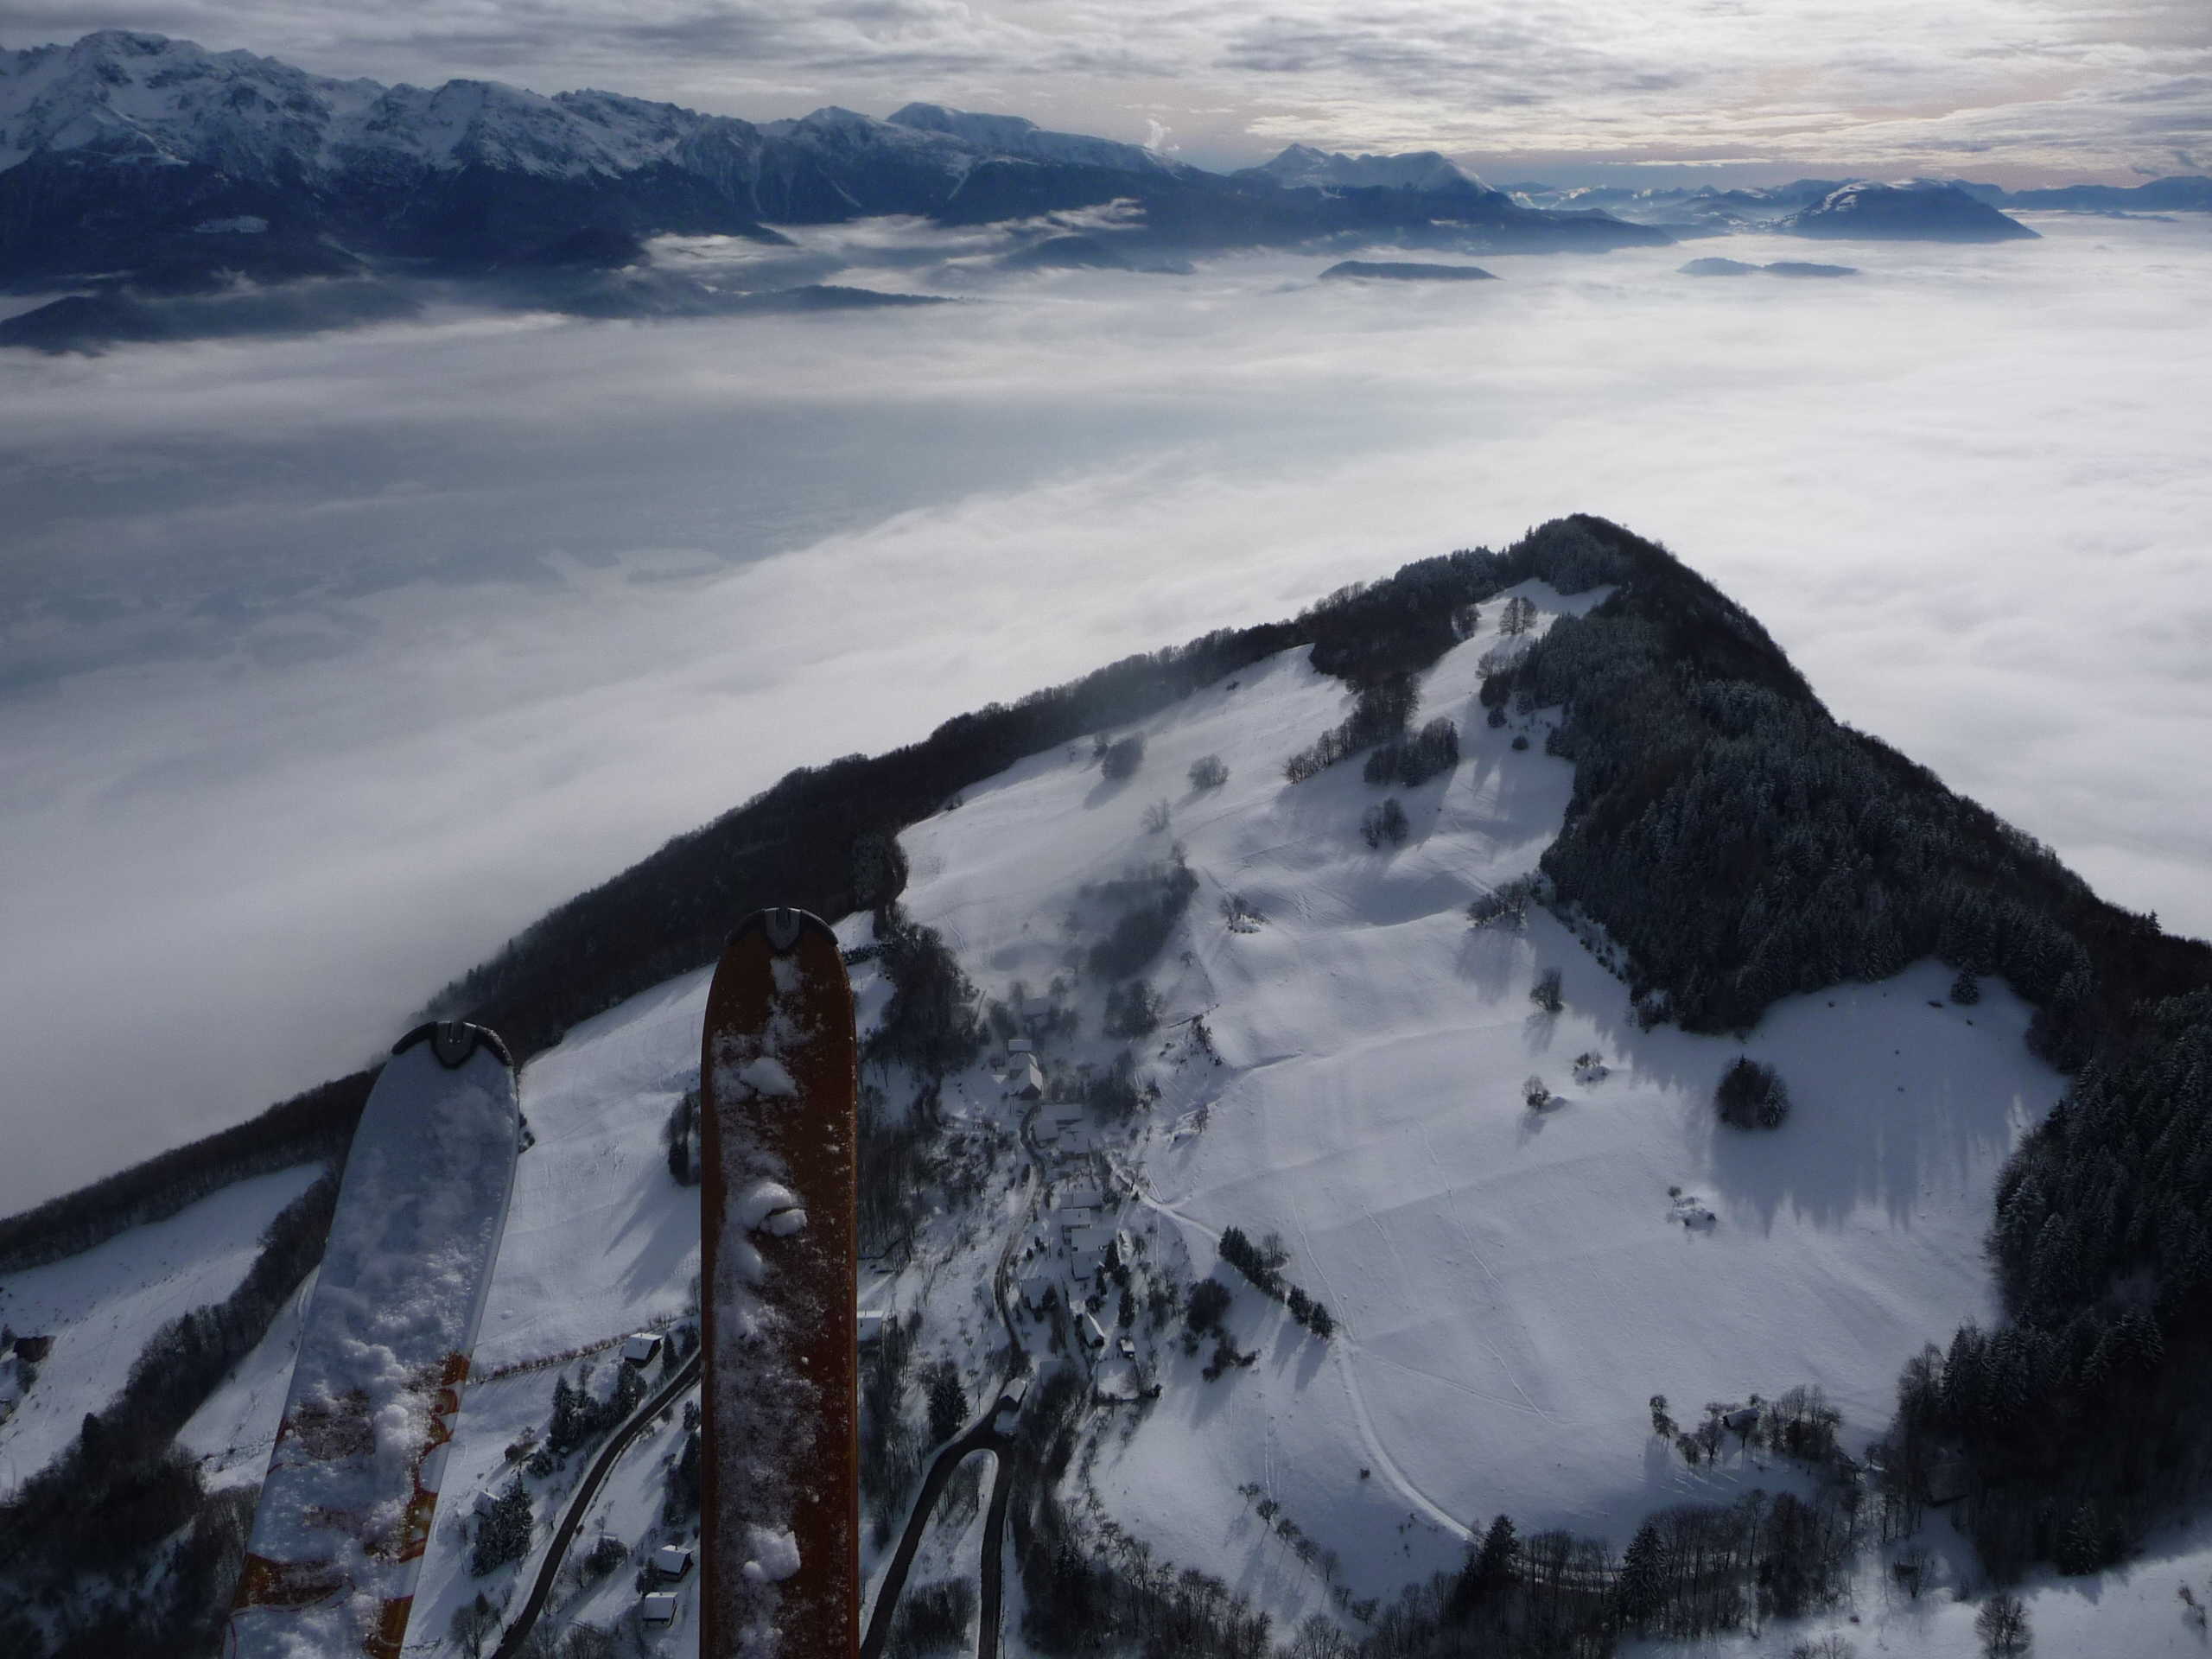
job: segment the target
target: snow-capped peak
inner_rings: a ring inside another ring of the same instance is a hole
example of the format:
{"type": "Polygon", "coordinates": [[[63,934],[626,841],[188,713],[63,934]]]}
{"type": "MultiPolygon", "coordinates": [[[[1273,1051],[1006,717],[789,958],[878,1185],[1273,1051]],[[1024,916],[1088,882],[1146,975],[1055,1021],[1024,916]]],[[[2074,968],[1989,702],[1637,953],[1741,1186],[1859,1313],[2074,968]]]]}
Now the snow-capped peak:
{"type": "Polygon", "coordinates": [[[1244,172],[1269,178],[1284,187],[1382,188],[1425,191],[1486,188],[1478,178],[1436,151],[1426,150],[1390,155],[1330,153],[1308,145],[1293,143],[1269,162],[1244,172]]]}
{"type": "Polygon", "coordinates": [[[40,151],[86,149],[208,166],[247,181],[267,183],[362,165],[449,168],[475,163],[540,174],[622,173],[646,164],[711,118],[595,93],[556,99],[493,81],[453,80],[434,89],[324,78],[245,52],[210,53],[194,42],[112,29],[88,35],[73,45],[0,54],[0,169],[40,151]]]}
{"type": "Polygon", "coordinates": [[[1174,171],[1176,165],[1141,146],[1084,135],[1049,130],[1022,117],[969,112],[925,102],[912,102],[893,112],[887,121],[900,127],[948,135],[990,154],[1066,164],[1093,166],[1134,171],[1174,171]]]}

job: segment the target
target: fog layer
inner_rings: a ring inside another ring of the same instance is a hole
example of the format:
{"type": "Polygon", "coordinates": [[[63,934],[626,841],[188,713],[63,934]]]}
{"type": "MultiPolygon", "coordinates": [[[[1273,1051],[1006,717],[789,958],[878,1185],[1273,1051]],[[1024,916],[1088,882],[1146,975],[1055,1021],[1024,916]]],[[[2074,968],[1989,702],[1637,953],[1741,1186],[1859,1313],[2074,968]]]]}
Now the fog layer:
{"type": "MultiPolygon", "coordinates": [[[[1330,257],[1232,260],[1182,278],[1080,271],[988,277],[889,236],[840,245],[876,285],[964,294],[976,303],[925,310],[636,325],[459,314],[310,340],[130,348],[101,359],[0,359],[0,494],[10,505],[0,592],[0,1035],[10,1140],[0,1212],[219,1125],[377,1052],[429,994],[543,910],[801,764],[909,741],[957,711],[1218,626],[1286,614],[1337,584],[1573,511],[1599,512],[1669,543],[1763,619],[1840,716],[1887,739],[2057,849],[2110,896],[2193,932],[2212,930],[2212,829],[2197,760],[2211,737],[2212,226],[2050,218],[2041,243],[1969,249],[1843,245],[1860,276],[1827,283],[1719,282],[1677,275],[1681,249],[1580,259],[1486,256],[1495,283],[1316,283],[1330,257]]],[[[1794,245],[1745,238],[1728,249],[1748,261],[1788,257],[1794,245]]]]}

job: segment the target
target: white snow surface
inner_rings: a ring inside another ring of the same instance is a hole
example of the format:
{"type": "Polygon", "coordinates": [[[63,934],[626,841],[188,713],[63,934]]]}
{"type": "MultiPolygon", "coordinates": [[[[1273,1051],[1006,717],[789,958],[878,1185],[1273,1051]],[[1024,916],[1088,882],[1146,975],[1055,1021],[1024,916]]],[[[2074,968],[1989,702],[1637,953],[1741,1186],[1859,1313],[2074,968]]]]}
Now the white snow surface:
{"type": "Polygon", "coordinates": [[[261,1231],[323,1172],[320,1165],[306,1165],[242,1180],[190,1205],[168,1219],[134,1228],[75,1256],[9,1275],[0,1285],[0,1320],[23,1335],[50,1335],[55,1341],[33,1385],[0,1424],[0,1498],[54,1459],[79,1433],[86,1413],[103,1409],[123,1386],[145,1344],[159,1328],[181,1314],[224,1300],[237,1287],[257,1255],[261,1231]]]}
{"type": "Polygon", "coordinates": [[[757,1580],[780,1581],[792,1577],[801,1567],[800,1553],[793,1535],[788,1529],[755,1526],[747,1529],[747,1560],[744,1569],[747,1577],[757,1580]]]}
{"type": "MultiPolygon", "coordinates": [[[[1230,1327],[1258,1363],[1211,1384],[1162,1345],[1163,1396],[1127,1437],[1108,1436],[1092,1479],[1110,1514],[1173,1560],[1204,1564],[1284,1619],[1325,1605],[1319,1580],[1249,1514],[1238,1486],[1258,1482],[1368,1596],[1447,1565],[1491,1514],[1625,1539],[1650,1508],[1794,1478],[1732,1459],[1693,1475],[1650,1437],[1648,1397],[1663,1392],[1681,1408],[1817,1382],[1861,1441],[1885,1423],[1902,1360],[1994,1306],[1980,1248],[2001,1160],[2063,1087],[2023,1046],[2027,1010],[2002,989],[1972,1010],[1939,1005],[1948,977],[1935,966],[1777,1005],[1746,1043],[1635,1027],[1625,988],[1544,912],[1521,934],[1471,931],[1461,912],[1474,893],[1532,869],[1567,804],[1571,767],[1541,753],[1545,716],[1499,731],[1483,723],[1476,659],[1498,640],[1487,627],[1427,676],[1420,719],[1448,714],[1463,733],[1458,769],[1401,797],[1413,829],[1403,847],[1370,851],[1357,826],[1382,791],[1362,782],[1357,760],[1289,785],[1282,761],[1349,712],[1349,692],[1287,652],[1147,722],[1144,769],[1125,785],[1103,783],[1086,748],[1025,760],[906,834],[909,913],[943,931],[988,995],[1065,972],[1077,889],[1182,843],[1201,891],[1149,972],[1172,1021],[1203,1013],[1224,1065],[1160,1065],[1168,1030],[1147,1050],[1164,1095],[1135,1147],[1110,1155],[1141,1189],[1122,1216],[1155,1217],[1202,1276],[1227,1225],[1287,1241],[1289,1277],[1329,1306],[1339,1328],[1324,1345],[1222,1268],[1238,1294],[1230,1327]],[[1709,1104],[1713,1083],[1739,1051],[1777,1065],[1796,1102],[1789,1123],[1767,1135],[1722,1132],[1709,1104]],[[1528,993],[1548,966],[1563,974],[1566,1011],[1540,1014],[1528,993]],[[1190,763],[1215,753],[1230,770],[1223,789],[1188,790],[1190,763]],[[1232,892],[1266,918],[1253,931],[1230,931],[1217,907],[1232,892]],[[1522,1107],[1522,1082],[1537,1073],[1564,1099],[1540,1117],[1522,1107]],[[1681,1225],[1670,1185],[1714,1216],[1711,1228],[1681,1225]],[[1609,1074],[1577,1084],[1571,1059],[1594,1050],[1609,1074]],[[1147,836],[1139,814],[1164,798],[1173,828],[1147,836]],[[1166,1127],[1204,1105],[1207,1127],[1169,1139],[1166,1127]]],[[[1548,613],[1587,606],[1529,583],[1522,590],[1548,613]]]]}

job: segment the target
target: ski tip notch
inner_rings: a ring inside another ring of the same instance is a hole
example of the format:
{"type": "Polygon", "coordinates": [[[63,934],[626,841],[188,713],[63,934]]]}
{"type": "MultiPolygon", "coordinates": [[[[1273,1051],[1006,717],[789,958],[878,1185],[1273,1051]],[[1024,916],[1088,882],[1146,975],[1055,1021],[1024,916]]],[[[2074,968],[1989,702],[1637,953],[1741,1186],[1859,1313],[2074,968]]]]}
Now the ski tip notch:
{"type": "Polygon", "coordinates": [[[759,910],[744,918],[732,932],[728,944],[734,944],[753,931],[761,931],[773,954],[786,955],[795,950],[808,931],[817,931],[836,943],[835,931],[823,918],[811,912],[791,906],[777,906],[759,910]]]}
{"type": "Polygon", "coordinates": [[[511,1052],[504,1040],[488,1027],[464,1021],[429,1021],[411,1029],[395,1043],[390,1052],[394,1058],[428,1040],[436,1058],[447,1070],[457,1070],[481,1046],[489,1050],[510,1070],[514,1066],[511,1052]]]}

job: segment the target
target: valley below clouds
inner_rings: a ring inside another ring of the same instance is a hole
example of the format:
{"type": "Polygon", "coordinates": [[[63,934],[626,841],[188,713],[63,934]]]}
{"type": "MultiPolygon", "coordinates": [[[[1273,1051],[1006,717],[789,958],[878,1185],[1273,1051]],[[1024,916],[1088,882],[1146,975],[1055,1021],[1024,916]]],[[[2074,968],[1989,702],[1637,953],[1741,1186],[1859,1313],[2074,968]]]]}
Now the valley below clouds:
{"type": "MultiPolygon", "coordinates": [[[[1338,585],[1586,511],[1665,543],[1764,621],[1831,707],[2044,841],[2108,897],[2185,932],[2212,932],[2212,848],[2199,756],[2212,721],[2212,611],[2202,563],[2212,497],[2212,217],[2157,220],[2030,215],[2043,240],[1997,245],[1823,245],[1862,274],[1846,283],[1714,283],[1681,274],[1679,245],[1586,257],[1484,254],[1496,283],[1319,283],[1338,253],[1222,258],[1185,275],[1000,269],[987,242],[892,224],[794,233],[810,279],[962,301],[928,308],[604,322],[427,297],[413,317],[315,335],[123,347],[96,359],[0,353],[0,1039],[13,1096],[71,1137],[0,1165],[0,1214],[205,1132],[380,1052],[431,993],[549,907],[800,766],[915,740],[946,716],[1220,626],[1288,614],[1338,585]]],[[[1754,235],[1727,243],[1745,261],[1787,260],[1803,244],[1754,235]]],[[[747,250],[662,246],[690,272],[747,250]]]]}

